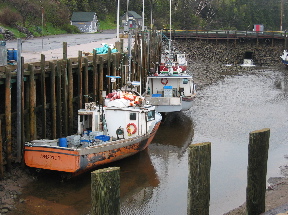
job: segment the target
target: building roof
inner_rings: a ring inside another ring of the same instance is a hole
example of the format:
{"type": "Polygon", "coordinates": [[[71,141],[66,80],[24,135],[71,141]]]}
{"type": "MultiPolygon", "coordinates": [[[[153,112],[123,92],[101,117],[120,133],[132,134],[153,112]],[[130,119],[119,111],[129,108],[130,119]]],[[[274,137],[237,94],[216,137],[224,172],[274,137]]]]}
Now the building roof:
{"type": "MultiPolygon", "coordinates": [[[[142,16],[141,16],[134,11],[128,11],[128,16],[131,16],[135,18],[136,19],[142,19],[142,16]]],[[[126,12],[122,17],[122,19],[125,19],[126,15],[126,12]]]]}
{"type": "Polygon", "coordinates": [[[72,23],[73,21],[76,22],[83,22],[92,21],[94,17],[96,14],[96,12],[73,12],[71,19],[72,23]]]}
{"type": "Polygon", "coordinates": [[[143,17],[141,16],[134,11],[128,11],[128,15],[131,16],[132,16],[136,19],[140,19],[143,17]]]}

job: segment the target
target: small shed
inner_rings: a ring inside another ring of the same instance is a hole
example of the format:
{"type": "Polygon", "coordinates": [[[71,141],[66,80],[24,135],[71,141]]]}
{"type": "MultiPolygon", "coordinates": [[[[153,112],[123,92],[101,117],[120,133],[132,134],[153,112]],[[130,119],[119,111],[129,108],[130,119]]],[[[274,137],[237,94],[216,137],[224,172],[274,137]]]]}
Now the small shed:
{"type": "Polygon", "coordinates": [[[121,20],[122,24],[121,26],[123,27],[128,25],[129,28],[137,28],[141,26],[142,26],[143,20],[142,16],[141,16],[134,11],[130,11],[126,12],[122,17],[121,20]],[[128,19],[128,24],[127,21],[127,17],[128,19]]]}
{"type": "Polygon", "coordinates": [[[71,25],[73,25],[77,27],[81,32],[88,33],[93,33],[98,31],[99,25],[97,18],[96,12],[73,12],[71,19],[71,25]]]}

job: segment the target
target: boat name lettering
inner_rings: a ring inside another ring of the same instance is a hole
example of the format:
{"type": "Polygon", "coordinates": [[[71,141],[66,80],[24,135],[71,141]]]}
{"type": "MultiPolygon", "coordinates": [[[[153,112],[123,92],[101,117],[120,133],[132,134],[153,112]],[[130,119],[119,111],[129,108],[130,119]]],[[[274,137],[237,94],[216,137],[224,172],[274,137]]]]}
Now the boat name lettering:
{"type": "Polygon", "coordinates": [[[58,155],[59,156],[45,154],[41,154],[41,156],[39,157],[46,159],[60,160],[60,156],[58,155]]]}

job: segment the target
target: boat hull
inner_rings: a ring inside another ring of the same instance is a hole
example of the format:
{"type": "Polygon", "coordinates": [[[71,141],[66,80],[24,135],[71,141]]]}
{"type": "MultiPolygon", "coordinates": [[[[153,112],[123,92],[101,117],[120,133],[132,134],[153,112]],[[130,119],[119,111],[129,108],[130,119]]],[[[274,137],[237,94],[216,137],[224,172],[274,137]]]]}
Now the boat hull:
{"type": "Polygon", "coordinates": [[[282,63],[286,66],[288,66],[288,60],[282,60],[282,63]]]}
{"type": "Polygon", "coordinates": [[[25,162],[27,166],[36,168],[60,171],[79,174],[102,165],[108,164],[115,161],[131,156],[147,148],[153,139],[160,124],[159,121],[154,127],[151,133],[143,136],[132,137],[132,138],[114,141],[99,145],[95,146],[78,149],[74,149],[63,147],[35,146],[25,146],[25,162]]]}

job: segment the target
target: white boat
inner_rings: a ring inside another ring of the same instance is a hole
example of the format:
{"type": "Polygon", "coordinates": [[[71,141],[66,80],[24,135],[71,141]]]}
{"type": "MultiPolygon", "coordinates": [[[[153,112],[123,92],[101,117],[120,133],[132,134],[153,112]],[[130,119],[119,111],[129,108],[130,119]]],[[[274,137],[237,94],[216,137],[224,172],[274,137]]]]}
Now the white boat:
{"type": "Polygon", "coordinates": [[[253,59],[244,59],[243,62],[244,63],[239,66],[246,67],[254,67],[255,65],[253,61],[253,59]]]}
{"type": "Polygon", "coordinates": [[[286,50],[284,50],[282,55],[280,57],[282,61],[282,63],[286,66],[288,66],[288,51],[286,50]]]}
{"type": "Polygon", "coordinates": [[[26,143],[24,151],[24,159],[27,166],[42,169],[54,170],[64,172],[72,173],[72,175],[76,175],[103,165],[125,158],[141,151],[148,147],[154,137],[162,119],[161,114],[155,111],[155,107],[151,105],[146,105],[144,98],[130,88],[125,89],[112,92],[106,97],[104,105],[98,105],[94,102],[85,104],[85,109],[78,110],[78,130],[77,134],[54,140],[34,140],[26,143]]]}
{"type": "Polygon", "coordinates": [[[187,70],[187,64],[186,55],[184,54],[166,51],[161,57],[161,61],[157,73],[147,76],[145,99],[148,103],[156,107],[157,112],[165,113],[172,112],[189,110],[192,106],[192,102],[196,94],[196,88],[193,79],[192,75],[187,70]]]}

